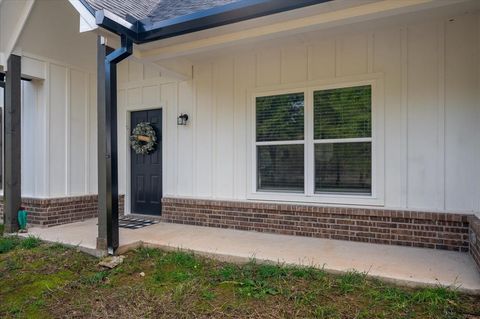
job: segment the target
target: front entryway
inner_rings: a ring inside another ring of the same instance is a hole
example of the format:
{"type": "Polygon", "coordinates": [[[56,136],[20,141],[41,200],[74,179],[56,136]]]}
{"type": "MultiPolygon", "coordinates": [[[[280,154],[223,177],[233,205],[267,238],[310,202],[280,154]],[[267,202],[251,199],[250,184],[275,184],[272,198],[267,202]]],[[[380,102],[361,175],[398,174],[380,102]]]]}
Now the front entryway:
{"type": "Polygon", "coordinates": [[[154,150],[146,155],[138,154],[131,148],[131,213],[138,214],[161,215],[161,202],[163,190],[162,189],[162,109],[156,109],[154,110],[131,112],[131,129],[135,128],[140,122],[148,122],[154,128],[157,139],[157,143],[154,150]]]}

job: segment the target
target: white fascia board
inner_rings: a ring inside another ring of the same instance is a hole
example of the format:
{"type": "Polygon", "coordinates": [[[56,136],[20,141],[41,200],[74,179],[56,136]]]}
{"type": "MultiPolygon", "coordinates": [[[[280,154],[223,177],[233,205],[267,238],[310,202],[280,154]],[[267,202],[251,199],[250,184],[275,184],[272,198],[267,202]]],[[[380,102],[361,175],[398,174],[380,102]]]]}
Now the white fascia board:
{"type": "Polygon", "coordinates": [[[80,20],[79,31],[80,33],[92,31],[97,29],[98,27],[97,25],[93,26],[84,18],[81,16],[80,15],[80,20]]]}
{"type": "Polygon", "coordinates": [[[83,4],[80,0],[69,0],[70,4],[76,9],[80,16],[80,26],[79,30],[82,34],[82,32],[86,32],[98,29],[98,25],[96,24],[96,20],[94,15],[90,13],[90,12],[83,4]]]}
{"type": "Polygon", "coordinates": [[[120,25],[128,29],[132,29],[133,28],[133,24],[127,21],[119,16],[108,10],[104,9],[102,10],[104,15],[104,16],[115,22],[120,25]]]}

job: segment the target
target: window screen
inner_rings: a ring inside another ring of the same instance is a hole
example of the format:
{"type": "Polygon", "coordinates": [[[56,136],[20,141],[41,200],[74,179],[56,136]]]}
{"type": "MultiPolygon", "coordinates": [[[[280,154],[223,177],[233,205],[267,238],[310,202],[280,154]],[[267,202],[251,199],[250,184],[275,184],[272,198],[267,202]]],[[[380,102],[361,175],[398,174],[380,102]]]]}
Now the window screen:
{"type": "Polygon", "coordinates": [[[287,94],[263,97],[258,97],[256,100],[256,138],[257,142],[268,141],[279,141],[304,140],[304,93],[296,93],[294,94],[287,94]]]}
{"type": "Polygon", "coordinates": [[[275,145],[257,146],[257,161],[258,165],[257,188],[260,190],[298,192],[303,192],[304,188],[304,145],[275,145]]]}
{"type": "Polygon", "coordinates": [[[304,192],[304,93],[293,93],[291,94],[286,94],[256,98],[256,137],[257,159],[257,190],[262,191],[304,192]]]}
{"type": "Polygon", "coordinates": [[[359,86],[354,87],[314,91],[314,130],[315,192],[321,193],[371,194],[371,169],[372,165],[371,134],[371,86],[359,86]]]}
{"type": "Polygon", "coordinates": [[[371,193],[371,142],[362,142],[360,143],[328,143],[315,145],[315,189],[318,192],[331,193],[350,193],[367,194],[371,193]]]}
{"type": "Polygon", "coordinates": [[[367,137],[371,137],[371,90],[370,86],[360,86],[354,87],[314,91],[314,139],[320,139],[352,138],[367,137]]]}

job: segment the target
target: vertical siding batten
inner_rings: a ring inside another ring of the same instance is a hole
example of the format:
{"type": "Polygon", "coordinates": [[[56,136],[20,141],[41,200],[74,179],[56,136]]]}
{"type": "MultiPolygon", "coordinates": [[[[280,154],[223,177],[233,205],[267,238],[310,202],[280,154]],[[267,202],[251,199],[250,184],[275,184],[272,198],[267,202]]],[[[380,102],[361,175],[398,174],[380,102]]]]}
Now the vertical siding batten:
{"type": "Polygon", "coordinates": [[[90,97],[91,91],[90,93],[89,79],[90,75],[88,72],[84,74],[85,96],[84,110],[85,114],[84,113],[85,119],[84,127],[85,133],[84,137],[85,139],[85,145],[84,150],[85,154],[84,159],[84,180],[85,178],[84,187],[84,194],[89,194],[89,170],[90,164],[89,166],[90,149],[89,145],[90,135],[89,125],[90,111],[90,97]]]}
{"type": "Polygon", "coordinates": [[[50,178],[50,124],[50,109],[51,111],[50,102],[50,95],[51,77],[50,62],[45,62],[45,69],[46,79],[44,82],[44,88],[43,93],[45,105],[44,121],[45,123],[44,131],[45,151],[45,158],[44,167],[45,175],[44,184],[45,196],[48,197],[51,195],[50,178]]]}
{"type": "Polygon", "coordinates": [[[447,210],[471,210],[475,208],[475,189],[479,182],[475,177],[479,167],[477,158],[474,149],[478,148],[479,137],[474,136],[479,126],[475,119],[479,107],[476,91],[478,80],[478,73],[471,66],[478,63],[478,54],[472,54],[477,49],[475,33],[470,31],[476,29],[476,20],[474,16],[467,15],[458,17],[446,21],[446,39],[447,47],[446,54],[445,79],[446,83],[445,96],[445,149],[444,156],[445,160],[446,192],[445,204],[447,210]]]}
{"type": "Polygon", "coordinates": [[[438,105],[437,118],[438,123],[437,130],[437,175],[437,180],[436,184],[437,188],[437,193],[436,208],[439,210],[445,210],[445,75],[445,60],[446,48],[445,39],[446,35],[445,26],[445,22],[441,21],[438,25],[438,33],[437,31],[438,41],[438,100],[437,107],[438,105]]]}
{"type": "Polygon", "coordinates": [[[437,132],[438,122],[437,118],[438,104],[438,24],[434,23],[425,23],[409,27],[408,55],[409,59],[408,68],[408,152],[409,156],[408,185],[408,192],[409,208],[427,209],[437,207],[436,202],[437,193],[436,186],[438,169],[437,152],[437,132]]]}
{"type": "Polygon", "coordinates": [[[71,137],[71,120],[70,116],[71,110],[71,95],[72,97],[71,90],[71,73],[69,68],[66,68],[65,73],[66,71],[65,81],[66,79],[65,87],[66,85],[65,104],[65,133],[64,131],[66,143],[65,148],[65,191],[63,195],[67,195],[70,194],[71,187],[70,182],[71,184],[71,178],[70,151],[72,142],[71,137]]]}
{"type": "Polygon", "coordinates": [[[213,81],[215,103],[214,101],[215,124],[214,139],[213,143],[214,147],[214,193],[216,198],[233,198],[234,164],[234,105],[233,107],[234,99],[234,59],[230,57],[225,59],[221,59],[214,64],[213,81]]]}
{"type": "Polygon", "coordinates": [[[401,137],[402,137],[400,146],[403,163],[401,170],[401,192],[400,194],[402,207],[409,207],[408,186],[409,181],[408,178],[409,174],[408,147],[408,105],[409,101],[408,96],[408,44],[409,32],[407,27],[401,27],[401,77],[402,81],[401,88],[402,91],[401,96],[401,115],[400,119],[401,123],[401,137]]]}

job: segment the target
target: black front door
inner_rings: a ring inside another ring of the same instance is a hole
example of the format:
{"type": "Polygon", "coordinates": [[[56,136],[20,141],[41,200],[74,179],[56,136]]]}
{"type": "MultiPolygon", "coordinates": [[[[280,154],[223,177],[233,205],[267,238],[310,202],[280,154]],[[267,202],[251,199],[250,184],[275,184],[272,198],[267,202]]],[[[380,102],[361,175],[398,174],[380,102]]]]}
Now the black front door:
{"type": "Polygon", "coordinates": [[[140,155],[131,149],[131,183],[132,213],[138,214],[161,215],[162,183],[162,109],[141,111],[131,113],[131,131],[139,122],[148,122],[155,129],[157,140],[155,150],[147,155],[140,155]]]}

